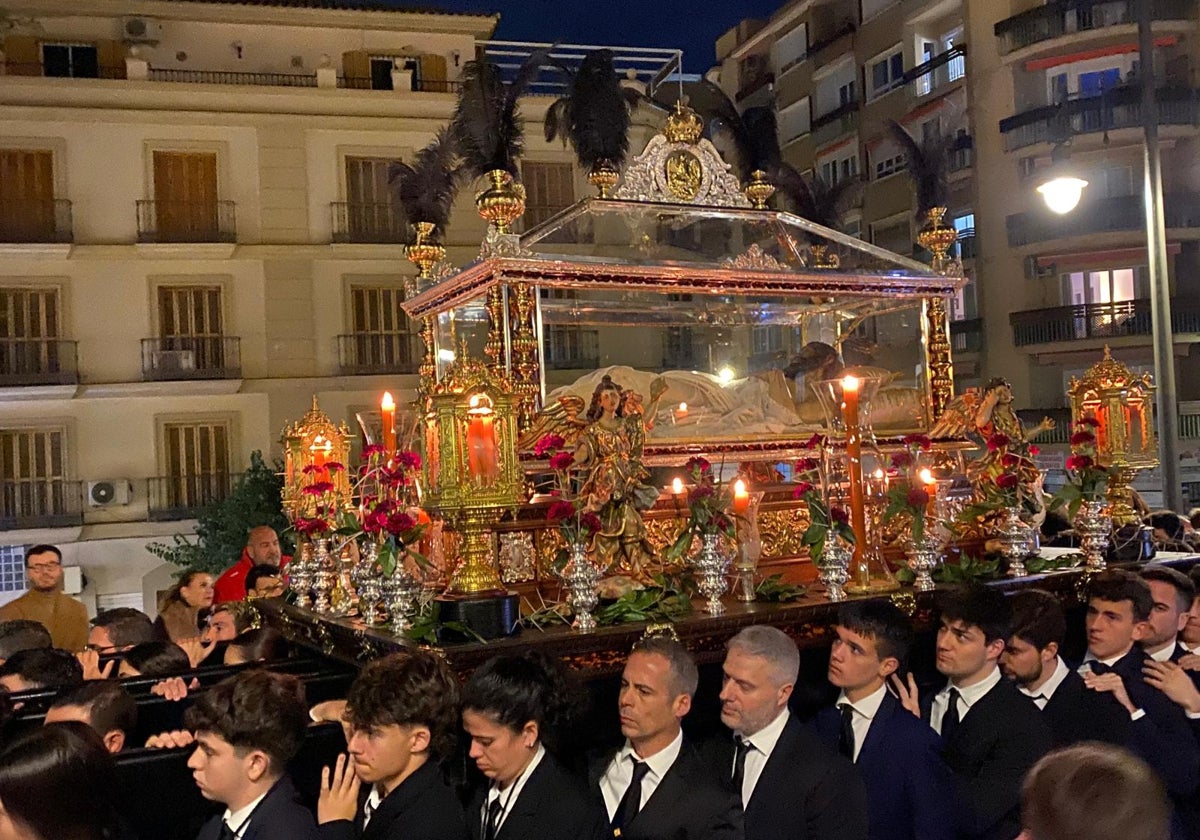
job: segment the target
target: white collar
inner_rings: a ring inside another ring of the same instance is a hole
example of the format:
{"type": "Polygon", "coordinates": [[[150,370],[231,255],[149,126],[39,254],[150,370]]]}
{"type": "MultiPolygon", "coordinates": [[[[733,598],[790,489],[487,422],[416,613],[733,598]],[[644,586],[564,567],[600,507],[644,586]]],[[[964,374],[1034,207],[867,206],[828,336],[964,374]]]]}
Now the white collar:
{"type": "Polygon", "coordinates": [[[496,800],[501,800],[505,803],[504,807],[506,812],[511,802],[517,799],[524,785],[546,754],[544,746],[540,742],[536,751],[530,761],[509,788],[501,790],[494,782],[490,785],[487,798],[487,805],[496,800]]]}
{"type": "Polygon", "coordinates": [[[1070,672],[1070,670],[1061,657],[1056,657],[1056,667],[1051,676],[1036,690],[1030,690],[1023,686],[1018,686],[1020,691],[1031,698],[1043,697],[1048,701],[1070,672]]]}
{"type": "Polygon", "coordinates": [[[969,709],[993,688],[1002,679],[998,666],[993,666],[992,670],[987,677],[972,685],[965,687],[960,687],[951,682],[938,693],[947,697],[951,688],[956,689],[964,705],[969,709]]]}
{"type": "Polygon", "coordinates": [[[881,684],[876,691],[854,704],[848,700],[844,691],[840,692],[836,705],[840,706],[844,704],[850,705],[854,712],[872,721],[878,712],[887,692],[886,684],[881,684]]]}
{"type": "Polygon", "coordinates": [[[1176,640],[1172,640],[1170,644],[1164,646],[1161,650],[1152,653],[1147,651],[1148,655],[1154,660],[1158,662],[1165,662],[1170,661],[1176,647],[1176,640]]]}
{"type": "Polygon", "coordinates": [[[243,807],[234,812],[227,808],[223,816],[223,821],[239,839],[244,832],[248,821],[254,810],[270,791],[268,790],[243,807]]]}
{"type": "MultiPolygon", "coordinates": [[[[1089,650],[1085,656],[1082,665],[1086,665],[1090,661],[1098,661],[1108,666],[1112,666],[1126,655],[1132,650],[1132,646],[1120,654],[1104,659],[1099,659],[1089,650]]],[[[1081,665],[1080,670],[1084,670],[1081,665]]]]}
{"type": "Polygon", "coordinates": [[[633,756],[637,760],[646,763],[650,772],[654,773],[657,779],[661,779],[674,763],[681,752],[683,740],[682,730],[680,729],[673,740],[667,747],[648,757],[643,757],[637,754],[628,740],[618,757],[620,761],[627,761],[629,756],[633,756]]]}
{"type": "Polygon", "coordinates": [[[769,757],[782,734],[790,716],[789,710],[785,707],[776,717],[773,721],[754,733],[741,735],[742,739],[750,742],[755,749],[769,757]]]}

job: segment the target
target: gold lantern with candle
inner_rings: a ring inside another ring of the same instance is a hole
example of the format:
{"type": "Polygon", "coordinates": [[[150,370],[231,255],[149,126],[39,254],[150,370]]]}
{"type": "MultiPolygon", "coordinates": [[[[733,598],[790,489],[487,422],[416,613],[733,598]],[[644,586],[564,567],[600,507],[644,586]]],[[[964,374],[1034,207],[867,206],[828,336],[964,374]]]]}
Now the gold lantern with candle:
{"type": "Polygon", "coordinates": [[[516,456],[517,424],[513,388],[503,373],[490,369],[484,362],[470,357],[464,343],[451,367],[425,398],[426,505],[440,513],[448,525],[462,534],[462,559],[452,575],[446,595],[464,597],[504,596],[505,590],[498,573],[493,550],[493,529],[504,511],[523,501],[524,477],[516,456]]]}
{"type": "Polygon", "coordinates": [[[317,482],[329,482],[334,486],[330,493],[338,509],[352,510],[351,493],[347,468],[352,435],[346,423],[336,424],[319,408],[317,396],[313,395],[311,408],[299,421],[285,428],[282,441],[285,454],[285,468],[282,501],[285,514],[294,523],[298,517],[313,517],[317,498],[304,492],[304,488],[317,482]]]}
{"type": "Polygon", "coordinates": [[[1139,522],[1140,518],[1133,505],[1130,487],[1138,470],[1151,469],[1158,465],[1157,444],[1153,413],[1155,387],[1150,373],[1135,374],[1124,364],[1112,358],[1110,350],[1106,345],[1103,359],[1091,367],[1082,378],[1071,377],[1068,389],[1073,424],[1084,418],[1096,420],[1097,457],[1101,465],[1116,469],[1108,484],[1107,497],[1113,522],[1117,526],[1139,522]]]}

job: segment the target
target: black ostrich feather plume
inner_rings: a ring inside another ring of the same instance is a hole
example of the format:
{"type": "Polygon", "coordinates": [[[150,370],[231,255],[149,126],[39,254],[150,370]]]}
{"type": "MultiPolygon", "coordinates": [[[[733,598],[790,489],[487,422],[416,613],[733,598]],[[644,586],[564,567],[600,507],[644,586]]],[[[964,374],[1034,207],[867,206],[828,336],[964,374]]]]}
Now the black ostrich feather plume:
{"type": "Polygon", "coordinates": [[[491,170],[502,169],[519,179],[518,162],[524,147],[524,126],[518,110],[518,100],[528,89],[540,70],[549,60],[549,50],[539,50],[530,55],[522,65],[511,82],[505,83],[497,67],[485,59],[472,60],[465,65],[462,77],[462,88],[451,126],[453,136],[468,172],[473,177],[478,177],[491,170]]]}
{"type": "MultiPolygon", "coordinates": [[[[863,182],[860,178],[843,178],[830,185],[818,175],[805,179],[791,167],[786,165],[777,171],[774,183],[785,199],[785,203],[790,211],[814,223],[844,233],[846,213],[860,202],[863,182]]],[[[810,240],[820,240],[820,237],[810,236],[810,240]]]]}
{"type": "Polygon", "coordinates": [[[615,69],[612,50],[599,49],[586,54],[577,70],[558,65],[569,77],[569,93],[558,99],[547,112],[544,124],[545,139],[549,142],[560,136],[565,144],[570,139],[582,168],[589,169],[602,160],[619,169],[629,149],[628,133],[631,121],[630,112],[641,96],[634,90],[622,88],[615,69]]]}
{"type": "Polygon", "coordinates": [[[917,196],[917,220],[924,221],[931,207],[946,206],[949,192],[948,181],[948,143],[946,137],[936,136],[919,144],[907,130],[894,120],[889,120],[888,124],[891,134],[904,152],[910,177],[915,187],[917,196]]]}
{"type": "Polygon", "coordinates": [[[433,141],[414,156],[412,163],[398,162],[391,166],[389,179],[408,222],[414,225],[419,222],[432,222],[438,232],[444,231],[459,187],[459,157],[447,126],[438,131],[433,141]]]}

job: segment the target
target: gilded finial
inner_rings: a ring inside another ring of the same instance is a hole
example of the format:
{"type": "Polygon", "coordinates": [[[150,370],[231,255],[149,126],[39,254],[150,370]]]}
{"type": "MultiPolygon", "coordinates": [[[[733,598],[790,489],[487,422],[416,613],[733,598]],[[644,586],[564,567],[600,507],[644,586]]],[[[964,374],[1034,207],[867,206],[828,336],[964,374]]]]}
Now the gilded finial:
{"type": "Polygon", "coordinates": [[[703,121],[697,113],[681,101],[678,101],[674,110],[668,118],[663,134],[669,142],[694,144],[698,142],[703,132],[703,121]]]}

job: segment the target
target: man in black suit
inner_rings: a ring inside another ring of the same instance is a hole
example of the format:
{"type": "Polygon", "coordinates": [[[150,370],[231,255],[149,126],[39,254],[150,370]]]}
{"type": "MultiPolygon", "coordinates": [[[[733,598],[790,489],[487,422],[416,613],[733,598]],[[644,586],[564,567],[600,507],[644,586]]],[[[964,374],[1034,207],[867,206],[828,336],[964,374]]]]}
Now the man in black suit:
{"type": "Polygon", "coordinates": [[[1013,614],[1012,632],[1001,658],[1003,674],[1039,707],[1049,725],[1056,748],[1088,740],[1126,745],[1128,740],[1128,716],[1110,696],[1089,690],[1080,676],[1064,662],[1059,653],[1066,631],[1066,620],[1060,601],[1051,593],[1035,589],[1025,589],[1008,597],[1013,614]]]}
{"type": "Polygon", "coordinates": [[[286,764],[300,749],[309,722],[302,685],[295,676],[250,670],[230,678],[199,695],[184,717],[185,726],[194,732],[196,748],[187,763],[204,798],[226,804],[225,814],[215,817],[203,826],[197,840],[317,840],[317,830],[311,811],[298,802],[295,789],[285,770],[286,764]]]}
{"type": "Polygon", "coordinates": [[[625,746],[589,768],[593,788],[602,799],[614,836],[634,840],[742,840],[743,817],[740,799],[718,779],[682,735],[681,720],[688,713],[698,682],[698,670],[688,651],[674,638],[653,634],[639,641],[629,656],[621,678],[618,704],[621,729],[626,738],[625,746]]]}
{"type": "Polygon", "coordinates": [[[961,795],[960,836],[974,840],[1011,840],[1020,833],[1019,800],[1023,776],[1052,745],[1049,729],[1033,702],[1002,677],[998,663],[1010,634],[1011,613],[1004,594],[979,584],[947,592],[940,601],[941,614],[936,646],[936,668],[948,679],[945,687],[924,703],[918,703],[916,683],[910,674],[907,686],[899,687],[901,702],[911,711],[922,716],[942,736],[942,757],[953,772],[961,795]]]}
{"type": "Polygon", "coordinates": [[[1153,659],[1160,662],[1167,661],[1177,662],[1191,652],[1179,642],[1179,635],[1186,628],[1192,604],[1196,594],[1195,586],[1189,577],[1176,569],[1164,566],[1149,566],[1143,569],[1140,576],[1149,586],[1152,598],[1152,607],[1149,619],[1150,631],[1140,642],[1140,646],[1153,659]]]}
{"type": "Polygon", "coordinates": [[[322,789],[318,803],[319,837],[329,840],[469,840],[462,804],[441,775],[437,760],[452,754],[457,736],[460,696],[459,682],[441,657],[425,650],[391,654],[366,665],[350,688],[343,717],[347,735],[349,759],[340,755],[332,772],[327,768],[322,774],[322,789]]]}
{"type": "Polygon", "coordinates": [[[822,710],[813,721],[814,728],[828,744],[856,763],[866,785],[870,840],[953,840],[957,837],[953,777],[940,756],[940,740],[928,725],[908,712],[887,689],[887,682],[907,658],[913,635],[909,619],[890,601],[855,601],[840,608],[828,668],[828,680],[841,691],[835,705],[822,710]]]}
{"type": "Polygon", "coordinates": [[[867,796],[862,782],[847,759],[840,756],[789,713],[788,702],[799,674],[800,656],[794,642],[779,629],[768,626],[748,626],[727,642],[721,698],[721,720],[732,732],[733,737],[710,743],[707,757],[717,774],[730,781],[744,806],[746,840],[865,840],[867,836],[867,796]]]}

